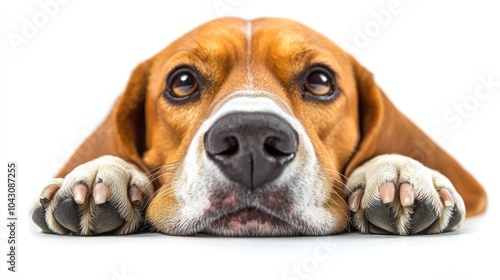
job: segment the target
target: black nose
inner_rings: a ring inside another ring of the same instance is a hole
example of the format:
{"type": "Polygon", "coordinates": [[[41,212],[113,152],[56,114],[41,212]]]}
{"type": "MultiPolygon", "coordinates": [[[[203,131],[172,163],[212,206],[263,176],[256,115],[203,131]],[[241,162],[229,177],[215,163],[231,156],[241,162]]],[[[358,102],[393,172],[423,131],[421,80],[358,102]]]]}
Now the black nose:
{"type": "Polygon", "coordinates": [[[204,144],[208,157],[215,162],[229,179],[239,182],[251,189],[258,187],[277,178],[282,172],[285,166],[294,159],[298,145],[298,135],[291,125],[281,118],[271,113],[231,113],[217,120],[204,136],[204,144]]]}

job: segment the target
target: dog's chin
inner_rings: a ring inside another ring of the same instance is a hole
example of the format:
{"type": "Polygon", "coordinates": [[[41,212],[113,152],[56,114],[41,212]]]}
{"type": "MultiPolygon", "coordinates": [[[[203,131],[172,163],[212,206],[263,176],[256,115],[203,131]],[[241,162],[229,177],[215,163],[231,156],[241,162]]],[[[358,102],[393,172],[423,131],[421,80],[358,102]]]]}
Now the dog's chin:
{"type": "Polygon", "coordinates": [[[291,236],[299,234],[296,229],[284,221],[275,216],[265,212],[256,208],[251,207],[238,210],[224,215],[210,224],[204,231],[205,233],[213,235],[249,237],[254,236],[291,236]]]}

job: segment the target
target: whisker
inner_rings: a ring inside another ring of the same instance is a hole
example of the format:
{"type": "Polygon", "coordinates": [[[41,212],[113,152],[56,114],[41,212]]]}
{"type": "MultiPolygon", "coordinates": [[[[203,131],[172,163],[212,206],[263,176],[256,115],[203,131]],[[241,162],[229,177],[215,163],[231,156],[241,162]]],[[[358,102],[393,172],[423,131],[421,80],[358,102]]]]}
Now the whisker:
{"type": "Polygon", "coordinates": [[[335,169],[328,168],[324,168],[325,170],[333,172],[339,175],[347,181],[350,179],[343,174],[337,170],[335,169]]]}
{"type": "Polygon", "coordinates": [[[148,175],[152,181],[158,179],[158,174],[163,173],[168,173],[172,174],[175,173],[180,166],[181,165],[180,162],[175,162],[165,165],[161,166],[154,169],[152,170],[155,170],[154,174],[152,173],[148,175]]]}
{"type": "Polygon", "coordinates": [[[151,184],[154,181],[159,179],[160,178],[165,176],[174,174],[174,172],[172,171],[166,171],[164,172],[155,174],[155,176],[151,178],[151,184]]]}
{"type": "Polygon", "coordinates": [[[168,195],[167,199],[168,197],[174,194],[173,189],[172,182],[169,182],[169,183],[162,185],[163,186],[159,189],[161,190],[159,194],[158,195],[154,195],[148,199],[148,200],[145,204],[147,205],[159,199],[164,199],[166,195],[167,197],[168,195]]]}
{"type": "MultiPolygon", "coordinates": [[[[166,212],[168,212],[172,210],[174,208],[171,206],[165,206],[167,207],[163,207],[159,212],[154,215],[153,220],[154,220],[158,217],[162,215],[166,212]]],[[[174,193],[170,194],[165,197],[163,197],[163,199],[170,198],[173,194],[174,193]]]]}
{"type": "MultiPolygon", "coordinates": [[[[337,207],[341,208],[341,205],[337,203],[338,202],[333,199],[334,198],[328,197],[329,201],[333,202],[337,207]]],[[[328,203],[326,205],[333,211],[331,212],[335,212],[336,214],[335,208],[334,210],[333,206],[328,203]]],[[[343,216],[344,216],[348,219],[350,218],[348,213],[342,212],[343,216]]],[[[344,199],[341,199],[341,201],[342,201],[347,205],[344,199]]]]}
{"type": "Polygon", "coordinates": [[[159,166],[157,167],[147,171],[147,172],[144,173],[149,176],[149,175],[162,169],[163,168],[165,167],[163,166],[159,166]]]}

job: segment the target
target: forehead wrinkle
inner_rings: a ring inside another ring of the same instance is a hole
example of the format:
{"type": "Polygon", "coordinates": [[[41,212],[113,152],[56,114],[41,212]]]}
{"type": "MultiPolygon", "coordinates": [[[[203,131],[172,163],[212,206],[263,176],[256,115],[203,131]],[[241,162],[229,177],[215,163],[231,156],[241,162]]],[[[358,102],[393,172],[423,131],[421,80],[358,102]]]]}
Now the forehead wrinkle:
{"type": "Polygon", "coordinates": [[[267,55],[267,59],[271,64],[273,69],[281,69],[290,77],[294,77],[304,71],[306,66],[308,67],[314,64],[322,64],[329,67],[338,75],[341,70],[341,64],[340,62],[346,59],[346,55],[341,52],[336,51],[336,46],[327,38],[321,35],[319,35],[311,38],[299,36],[294,36],[285,40],[281,40],[279,37],[275,39],[277,43],[272,43],[278,47],[275,49],[271,49],[267,55]],[[318,38],[324,39],[326,40],[318,40],[318,38]]]}
{"type": "Polygon", "coordinates": [[[246,50],[246,33],[238,26],[227,26],[227,28],[214,28],[207,30],[200,30],[195,33],[189,34],[188,38],[190,38],[195,44],[192,51],[202,60],[207,60],[211,58],[221,58],[229,56],[233,57],[237,57],[240,52],[243,56],[246,50]]]}
{"type": "Polygon", "coordinates": [[[291,63],[292,68],[297,68],[297,64],[306,64],[314,60],[328,60],[328,58],[332,58],[336,59],[336,56],[346,56],[329,38],[307,27],[299,25],[295,23],[286,21],[282,24],[278,25],[264,21],[256,26],[255,31],[256,40],[260,41],[260,52],[266,60],[273,60],[273,62],[283,65],[283,61],[291,63]]]}
{"type": "Polygon", "coordinates": [[[306,66],[315,56],[317,48],[309,44],[305,41],[305,37],[300,34],[294,33],[290,34],[278,32],[276,36],[263,35],[263,39],[266,41],[261,41],[261,45],[265,45],[261,48],[261,52],[264,56],[264,61],[268,62],[272,69],[276,69],[275,67],[281,68],[286,72],[300,72],[305,64],[306,66]]]}
{"type": "Polygon", "coordinates": [[[299,64],[300,65],[309,64],[315,61],[323,61],[333,59],[335,58],[332,55],[331,50],[321,45],[316,44],[317,41],[313,42],[307,41],[306,37],[299,40],[291,40],[281,41],[280,44],[276,44],[281,48],[276,51],[272,53],[275,59],[287,60],[291,63],[299,64]]]}
{"type": "Polygon", "coordinates": [[[158,60],[157,63],[163,76],[177,67],[184,65],[196,67],[195,68],[207,77],[218,77],[227,72],[234,66],[243,54],[238,54],[237,42],[220,42],[228,40],[221,40],[213,39],[205,41],[203,44],[198,43],[192,39],[182,40],[171,45],[172,48],[169,48],[164,54],[165,60],[158,60]]]}

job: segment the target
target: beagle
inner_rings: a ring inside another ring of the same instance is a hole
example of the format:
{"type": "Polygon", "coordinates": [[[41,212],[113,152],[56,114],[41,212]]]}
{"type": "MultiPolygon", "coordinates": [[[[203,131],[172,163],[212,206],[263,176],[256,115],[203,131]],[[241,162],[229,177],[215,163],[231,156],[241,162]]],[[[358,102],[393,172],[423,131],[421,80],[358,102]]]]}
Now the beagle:
{"type": "Polygon", "coordinates": [[[486,193],[474,178],[395,107],[375,82],[373,76],[350,55],[326,38],[305,26],[291,20],[266,18],[250,21],[234,18],[222,18],[207,23],[193,30],[138,66],[133,72],[126,88],[105,120],[76,151],[57,175],[43,190],[32,214],[33,221],[46,233],[84,235],[113,234],[119,235],[130,234],[146,228],[171,235],[192,235],[200,233],[228,236],[269,236],[328,235],[346,231],[350,225],[364,233],[408,235],[441,233],[455,229],[465,218],[484,212],[486,205],[486,193]]]}

